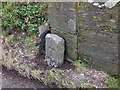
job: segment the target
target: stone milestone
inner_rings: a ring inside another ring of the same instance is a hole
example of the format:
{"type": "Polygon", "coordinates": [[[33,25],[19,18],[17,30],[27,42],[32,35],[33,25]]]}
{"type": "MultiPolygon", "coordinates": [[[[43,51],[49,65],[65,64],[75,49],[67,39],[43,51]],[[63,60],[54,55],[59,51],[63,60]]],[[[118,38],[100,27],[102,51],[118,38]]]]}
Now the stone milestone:
{"type": "Polygon", "coordinates": [[[62,65],[64,60],[64,48],[65,50],[64,45],[64,39],[55,34],[47,34],[45,38],[46,39],[45,54],[45,61],[47,61],[47,63],[49,66],[58,67],[62,65]]]}

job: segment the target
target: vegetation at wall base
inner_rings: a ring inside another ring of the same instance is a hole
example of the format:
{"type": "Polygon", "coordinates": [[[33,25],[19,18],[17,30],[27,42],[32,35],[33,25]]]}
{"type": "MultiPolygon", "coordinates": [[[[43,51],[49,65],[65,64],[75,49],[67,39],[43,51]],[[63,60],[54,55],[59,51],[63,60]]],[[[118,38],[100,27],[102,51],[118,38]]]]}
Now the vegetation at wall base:
{"type": "Polygon", "coordinates": [[[120,83],[119,85],[120,81],[120,76],[118,75],[116,76],[109,76],[107,80],[104,82],[107,84],[108,88],[119,88],[120,90],[120,83]]]}

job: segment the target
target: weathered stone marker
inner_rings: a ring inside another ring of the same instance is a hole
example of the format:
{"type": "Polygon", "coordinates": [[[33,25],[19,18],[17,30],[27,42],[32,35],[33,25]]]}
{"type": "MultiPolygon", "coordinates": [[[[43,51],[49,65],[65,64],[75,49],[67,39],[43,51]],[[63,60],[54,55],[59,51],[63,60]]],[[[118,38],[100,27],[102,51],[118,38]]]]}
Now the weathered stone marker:
{"type": "Polygon", "coordinates": [[[47,34],[46,37],[46,44],[45,49],[46,53],[45,57],[45,61],[47,61],[47,63],[49,66],[58,67],[62,65],[63,64],[64,56],[64,39],[58,36],[59,35],[51,34],[47,34]]]}

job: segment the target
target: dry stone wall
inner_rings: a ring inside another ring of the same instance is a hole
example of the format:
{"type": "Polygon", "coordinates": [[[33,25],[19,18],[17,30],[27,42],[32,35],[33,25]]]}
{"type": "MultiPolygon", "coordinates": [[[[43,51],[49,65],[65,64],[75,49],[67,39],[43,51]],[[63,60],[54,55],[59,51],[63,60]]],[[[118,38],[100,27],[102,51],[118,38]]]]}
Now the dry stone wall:
{"type": "Polygon", "coordinates": [[[78,10],[77,24],[78,38],[78,50],[79,56],[83,57],[87,57],[93,65],[92,66],[99,69],[100,68],[101,68],[113,74],[118,74],[118,62],[119,64],[118,57],[118,45],[119,47],[118,40],[118,8],[117,6],[111,9],[107,8],[101,8],[103,9],[94,6],[87,3],[88,4],[85,4],[81,7],[78,10]]]}
{"type": "Polygon", "coordinates": [[[49,7],[49,18],[50,24],[53,29],[52,33],[58,34],[59,35],[65,39],[66,45],[66,56],[73,60],[76,60],[80,58],[78,57],[88,58],[88,60],[93,64],[91,65],[98,69],[103,69],[114,75],[118,74],[119,70],[118,68],[119,64],[118,53],[119,55],[118,48],[119,45],[118,40],[118,16],[119,4],[114,7],[110,8],[105,8],[107,7],[100,8],[88,3],[70,3],[66,2],[68,3],[51,3],[49,7]]]}

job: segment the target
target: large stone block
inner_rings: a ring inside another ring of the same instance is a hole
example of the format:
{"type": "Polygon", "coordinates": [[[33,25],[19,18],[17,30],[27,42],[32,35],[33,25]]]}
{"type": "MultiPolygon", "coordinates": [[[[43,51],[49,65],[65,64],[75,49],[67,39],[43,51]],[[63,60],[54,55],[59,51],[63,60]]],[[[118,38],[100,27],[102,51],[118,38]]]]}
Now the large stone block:
{"type": "Polygon", "coordinates": [[[53,29],[58,29],[63,31],[67,33],[76,34],[76,14],[77,16],[76,11],[76,3],[66,2],[63,2],[59,3],[50,3],[49,6],[48,10],[49,16],[48,15],[50,23],[50,24],[53,29]]]}
{"type": "Polygon", "coordinates": [[[81,36],[79,36],[78,40],[78,44],[79,56],[88,57],[90,62],[94,65],[92,66],[96,66],[97,70],[99,68],[106,70],[104,71],[107,71],[113,75],[119,74],[118,73],[118,68],[119,62],[118,53],[119,55],[118,48],[119,44],[118,43],[118,35],[117,33],[113,33],[103,32],[94,33],[94,31],[83,31],[82,33],[81,31],[81,36]]]}
{"type": "Polygon", "coordinates": [[[64,39],[58,36],[59,35],[51,34],[47,34],[46,37],[46,47],[45,45],[46,49],[45,47],[46,54],[45,57],[45,61],[47,61],[48,65],[51,66],[58,67],[62,65],[64,60],[64,39]]]}
{"type": "Polygon", "coordinates": [[[77,24],[78,32],[81,32],[79,31],[80,29],[85,30],[92,30],[101,31],[116,32],[118,31],[117,26],[118,28],[118,22],[119,24],[118,19],[118,12],[119,8],[116,6],[111,9],[107,8],[99,8],[94,6],[90,4],[85,3],[87,4],[83,6],[85,7],[80,7],[79,11],[78,9],[77,24]]]}
{"type": "Polygon", "coordinates": [[[119,70],[118,67],[120,62],[118,57],[119,55],[118,48],[119,50],[118,35],[118,9],[117,5],[114,7],[110,9],[108,8],[99,8],[87,3],[84,4],[86,5],[81,4],[81,6],[78,11],[77,22],[77,26],[78,44],[78,50],[79,56],[81,56],[85,58],[90,58],[87,60],[91,62],[93,67],[95,66],[98,69],[102,69],[113,75],[115,75],[119,74],[119,70]]]}
{"type": "Polygon", "coordinates": [[[64,38],[65,41],[65,57],[68,60],[69,59],[69,61],[73,60],[74,61],[74,60],[77,60],[77,36],[76,35],[73,35],[69,33],[66,33],[67,32],[61,31],[61,30],[53,30],[52,33],[54,33],[60,36],[60,37],[64,38]],[[72,59],[70,60],[70,59],[72,59]]]}

